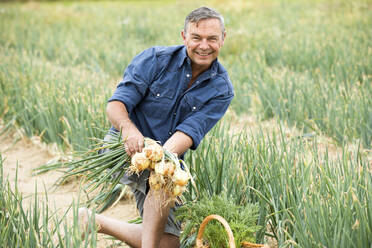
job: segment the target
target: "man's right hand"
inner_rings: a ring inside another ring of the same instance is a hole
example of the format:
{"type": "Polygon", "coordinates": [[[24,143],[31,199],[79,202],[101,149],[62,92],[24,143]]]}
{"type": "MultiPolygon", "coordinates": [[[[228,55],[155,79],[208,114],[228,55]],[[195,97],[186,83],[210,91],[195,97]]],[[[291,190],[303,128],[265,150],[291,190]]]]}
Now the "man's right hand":
{"type": "Polygon", "coordinates": [[[144,137],[134,124],[129,120],[125,120],[120,123],[120,128],[122,132],[122,137],[125,142],[124,143],[125,150],[128,155],[132,157],[136,152],[141,152],[143,148],[144,144],[144,137]]]}
{"type": "Polygon", "coordinates": [[[141,152],[144,145],[144,138],[142,134],[138,129],[134,123],[130,119],[127,110],[125,106],[122,102],[117,101],[113,101],[108,103],[106,110],[108,118],[112,124],[117,130],[121,130],[122,134],[122,137],[125,141],[124,145],[126,153],[130,156],[132,156],[137,152],[141,152]]]}

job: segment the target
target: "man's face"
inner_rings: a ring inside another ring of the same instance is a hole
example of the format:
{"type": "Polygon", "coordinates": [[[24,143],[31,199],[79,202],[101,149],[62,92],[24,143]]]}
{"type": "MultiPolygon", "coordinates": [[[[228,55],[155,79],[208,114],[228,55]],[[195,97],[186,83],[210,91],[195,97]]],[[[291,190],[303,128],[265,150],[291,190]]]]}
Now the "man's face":
{"type": "Polygon", "coordinates": [[[181,32],[182,37],[187,50],[187,53],[193,64],[193,66],[204,69],[208,68],[211,64],[217,57],[220,49],[224,45],[225,32],[223,35],[222,32],[221,25],[218,19],[212,18],[214,19],[205,19],[201,20],[197,23],[189,23],[186,31],[181,32]]]}

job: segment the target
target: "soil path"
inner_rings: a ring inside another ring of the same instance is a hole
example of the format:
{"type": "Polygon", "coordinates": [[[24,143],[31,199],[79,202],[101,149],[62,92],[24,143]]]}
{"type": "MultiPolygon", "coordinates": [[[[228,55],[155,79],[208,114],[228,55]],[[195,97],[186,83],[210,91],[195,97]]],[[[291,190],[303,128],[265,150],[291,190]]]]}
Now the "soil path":
{"type": "MultiPolygon", "coordinates": [[[[32,176],[32,170],[56,157],[51,153],[49,149],[45,147],[35,139],[18,138],[19,139],[16,143],[13,141],[17,139],[17,135],[0,136],[0,154],[2,154],[4,173],[5,177],[8,177],[9,181],[14,188],[16,182],[18,189],[25,197],[35,195],[35,185],[37,185],[37,195],[44,195],[44,185],[47,190],[48,198],[48,204],[50,209],[57,209],[61,213],[65,212],[74,200],[78,199],[79,186],[77,181],[70,182],[54,191],[48,191],[61,174],[55,171],[49,172],[42,175],[32,176]],[[18,165],[18,174],[17,172],[18,165]]],[[[112,217],[124,221],[135,219],[138,215],[133,199],[126,197],[126,199],[122,199],[118,204],[104,212],[104,215],[112,217]]],[[[98,247],[130,247],[123,244],[116,244],[119,242],[107,239],[107,236],[98,234],[98,247]]],[[[26,207],[28,206],[27,198],[25,201],[26,207]]],[[[40,196],[40,202],[42,200],[40,196]]],[[[71,218],[71,214],[68,218],[71,218]]]]}

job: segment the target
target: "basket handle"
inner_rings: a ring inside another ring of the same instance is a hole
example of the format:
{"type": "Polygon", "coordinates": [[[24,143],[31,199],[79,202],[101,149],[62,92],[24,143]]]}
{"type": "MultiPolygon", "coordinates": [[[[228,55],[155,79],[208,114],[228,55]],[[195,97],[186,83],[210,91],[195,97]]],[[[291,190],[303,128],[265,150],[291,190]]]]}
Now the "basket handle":
{"type": "Polygon", "coordinates": [[[205,228],[209,221],[213,220],[214,219],[219,221],[224,227],[227,233],[229,238],[229,242],[230,248],[235,248],[235,243],[233,234],[231,229],[229,225],[226,220],[222,217],[218,215],[209,215],[203,220],[200,226],[196,240],[196,247],[199,248],[203,247],[203,241],[202,239],[205,228]]]}

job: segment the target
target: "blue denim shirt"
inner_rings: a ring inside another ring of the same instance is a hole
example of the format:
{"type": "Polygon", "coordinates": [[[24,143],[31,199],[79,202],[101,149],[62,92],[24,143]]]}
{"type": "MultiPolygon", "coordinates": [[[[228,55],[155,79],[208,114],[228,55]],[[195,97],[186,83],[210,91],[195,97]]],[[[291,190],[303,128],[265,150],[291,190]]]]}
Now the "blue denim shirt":
{"type": "Polygon", "coordinates": [[[176,131],[180,131],[191,137],[193,141],[192,149],[196,149],[203,137],[217,122],[225,113],[234,95],[232,86],[227,72],[216,59],[208,70],[199,75],[190,88],[187,88],[192,76],[191,63],[186,51],[186,47],[182,45],[167,47],[152,47],[137,55],[126,69],[122,80],[118,85],[116,90],[109,101],[119,101],[125,104],[130,118],[144,136],[157,140],[164,144],[169,137],[176,131]]]}

